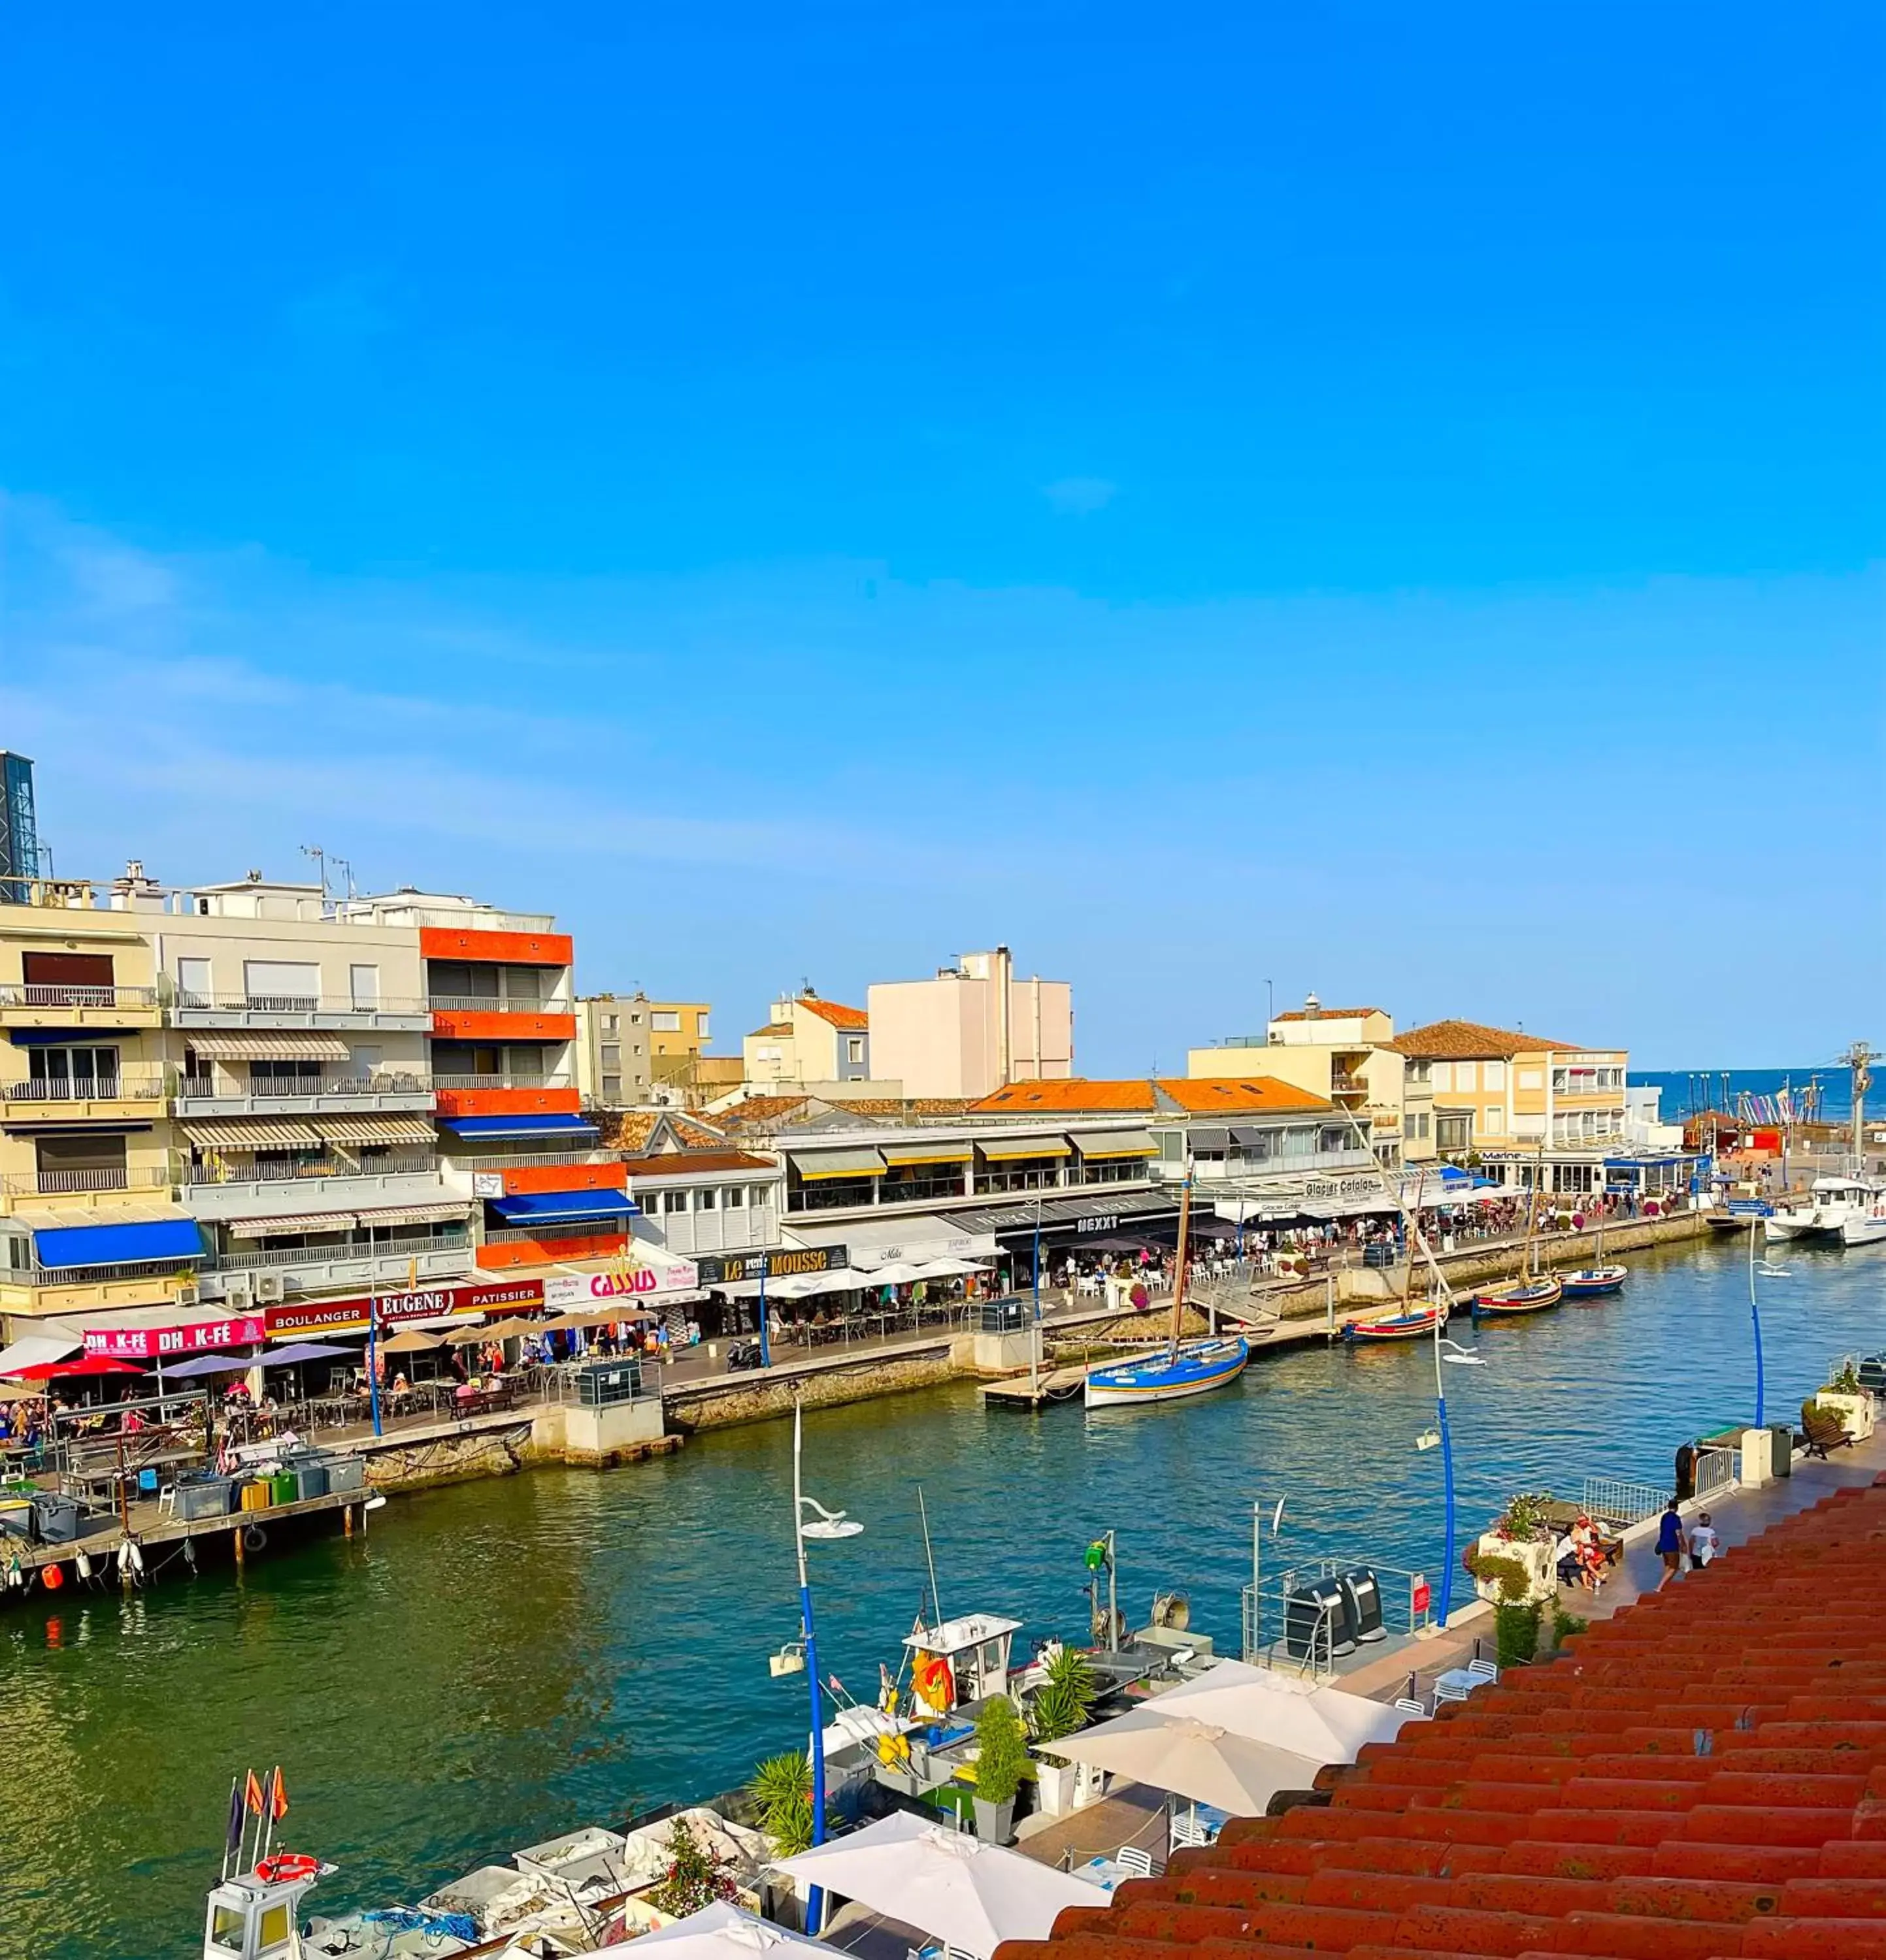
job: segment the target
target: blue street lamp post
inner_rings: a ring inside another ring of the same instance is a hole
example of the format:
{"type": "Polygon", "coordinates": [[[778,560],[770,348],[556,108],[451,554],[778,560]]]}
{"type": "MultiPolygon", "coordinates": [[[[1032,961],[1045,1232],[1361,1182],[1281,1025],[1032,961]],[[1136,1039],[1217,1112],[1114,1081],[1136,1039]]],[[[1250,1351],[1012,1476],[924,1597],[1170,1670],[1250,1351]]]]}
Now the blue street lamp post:
{"type": "Polygon", "coordinates": [[[770,1369],[769,1340],[768,1330],[766,1284],[769,1265],[769,1254],[763,1251],[760,1256],[759,1292],[757,1303],[757,1316],[762,1369],[770,1369]]]}
{"type": "MultiPolygon", "coordinates": [[[[826,1783],[820,1677],[817,1653],[814,1619],[805,1554],[805,1540],[829,1541],[849,1538],[860,1534],[863,1526],[848,1519],[844,1512],[831,1512],[803,1494],[801,1486],[802,1405],[795,1399],[793,1452],[794,1521],[801,1621],[809,1696],[813,1844],[826,1841],[826,1783]],[[819,1515],[808,1523],[804,1515],[808,1507],[819,1515]]],[[[810,1890],[806,1931],[815,1937],[820,1929],[824,1904],[823,1889],[815,1885],[810,1890]]]]}
{"type": "Polygon", "coordinates": [[[1756,1284],[1757,1261],[1755,1247],[1757,1237],[1762,1230],[1760,1218],[1751,1215],[1749,1224],[1748,1287],[1753,1334],[1754,1367],[1754,1427],[1764,1427],[1764,1357],[1756,1284]]]}
{"type": "Polygon", "coordinates": [[[1445,1364],[1476,1367],[1486,1365],[1482,1358],[1440,1335],[1441,1322],[1437,1305],[1435,1331],[1435,1362],[1438,1422],[1443,1468],[1445,1516],[1444,1562],[1442,1573],[1438,1624],[1445,1629],[1450,1615],[1457,1551],[1455,1484],[1450,1427],[1442,1367],[1445,1364]]]}

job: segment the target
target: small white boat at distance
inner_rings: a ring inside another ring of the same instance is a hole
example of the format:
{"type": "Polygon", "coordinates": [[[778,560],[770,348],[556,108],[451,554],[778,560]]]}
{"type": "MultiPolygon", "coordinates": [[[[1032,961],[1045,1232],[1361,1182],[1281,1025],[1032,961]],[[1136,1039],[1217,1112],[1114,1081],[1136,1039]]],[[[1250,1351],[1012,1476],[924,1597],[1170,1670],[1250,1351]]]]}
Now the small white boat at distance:
{"type": "Polygon", "coordinates": [[[1842,1222],[1840,1234],[1843,1246],[1853,1246],[1886,1242],[1886,1190],[1875,1189],[1869,1204],[1863,1211],[1848,1215],[1842,1222]]]}
{"type": "Polygon", "coordinates": [[[1798,1239],[1868,1243],[1868,1236],[1846,1241],[1844,1230],[1849,1219],[1859,1221],[1863,1230],[1886,1198],[1886,1187],[1853,1176],[1824,1176],[1814,1179],[1806,1201],[1779,1206],[1762,1222],[1768,1242],[1798,1239]]]}

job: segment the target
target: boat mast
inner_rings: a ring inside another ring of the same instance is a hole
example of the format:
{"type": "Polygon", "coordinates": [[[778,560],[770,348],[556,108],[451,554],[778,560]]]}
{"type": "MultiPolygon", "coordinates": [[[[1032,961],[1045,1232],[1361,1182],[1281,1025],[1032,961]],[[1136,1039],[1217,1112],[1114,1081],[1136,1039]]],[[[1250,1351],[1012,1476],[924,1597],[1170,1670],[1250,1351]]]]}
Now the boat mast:
{"type": "Polygon", "coordinates": [[[1170,1353],[1175,1358],[1181,1341],[1188,1250],[1189,1212],[1192,1175],[1189,1166],[1182,1185],[1177,1246],[1172,1317],[1170,1338],[1170,1353]]]}

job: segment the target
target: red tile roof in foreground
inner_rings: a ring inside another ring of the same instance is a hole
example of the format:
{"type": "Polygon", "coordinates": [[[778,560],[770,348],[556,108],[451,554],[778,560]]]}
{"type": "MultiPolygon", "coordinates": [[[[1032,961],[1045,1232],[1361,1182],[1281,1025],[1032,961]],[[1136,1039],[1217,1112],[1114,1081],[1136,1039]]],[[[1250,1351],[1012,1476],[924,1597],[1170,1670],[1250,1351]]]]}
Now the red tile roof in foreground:
{"type": "Polygon", "coordinates": [[[868,1027],[868,1014],[864,1010],[811,995],[801,995],[795,998],[794,1004],[823,1020],[837,1029],[861,1031],[868,1027]]]}
{"type": "Polygon", "coordinates": [[[1610,1956],[1627,1960],[1886,1960],[1886,1488],[1842,1490],[1698,1573],[1575,1637],[1554,1663],[1516,1671],[1346,1767],[1321,1771],[1311,1800],[1278,1816],[1230,1822],[1215,1847],[1176,1853],[1163,1877],[1121,1883],[1107,1909],[1064,1911],[1049,1942],[1005,1943],[998,1960],[1295,1960],[1308,1952],[1359,1960],[1414,1960],[1414,1955],[1610,1956]]]}

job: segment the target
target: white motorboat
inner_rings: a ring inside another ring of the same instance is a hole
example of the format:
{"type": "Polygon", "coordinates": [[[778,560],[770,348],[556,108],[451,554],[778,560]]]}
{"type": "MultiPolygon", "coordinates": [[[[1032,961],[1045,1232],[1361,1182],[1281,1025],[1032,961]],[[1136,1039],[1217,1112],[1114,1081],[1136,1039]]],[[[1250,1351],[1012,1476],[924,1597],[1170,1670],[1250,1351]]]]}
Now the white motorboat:
{"type": "Polygon", "coordinates": [[[1886,1190],[1876,1188],[1865,1211],[1849,1216],[1843,1220],[1840,1229],[1843,1243],[1848,1247],[1886,1242],[1886,1190]]]}
{"type": "Polygon", "coordinates": [[[1762,1223],[1766,1239],[1770,1242],[1795,1239],[1842,1241],[1848,1220],[1868,1220],[1886,1195],[1886,1188],[1865,1179],[1850,1176],[1828,1176],[1816,1178],[1805,1201],[1779,1206],[1762,1223]]]}

